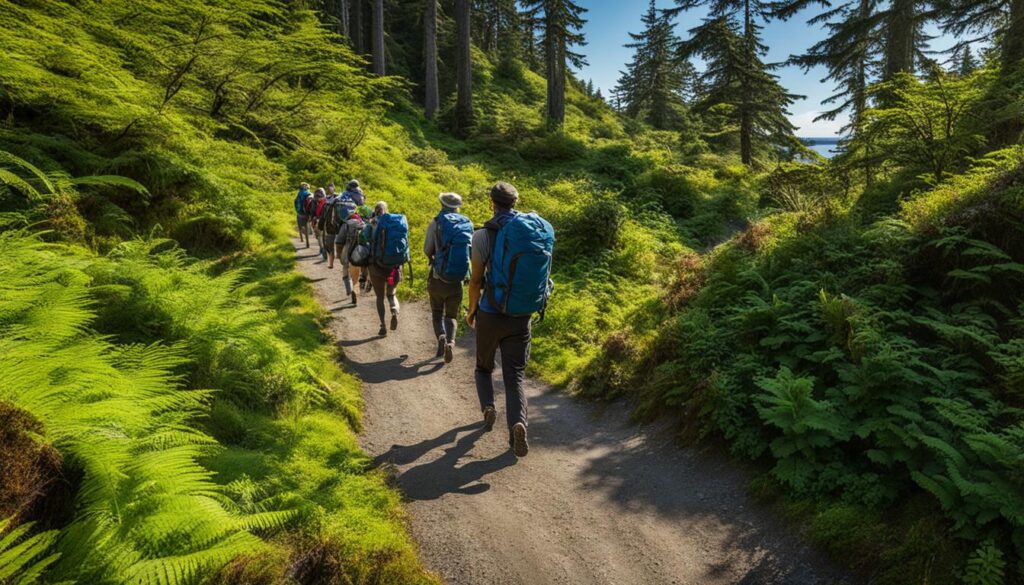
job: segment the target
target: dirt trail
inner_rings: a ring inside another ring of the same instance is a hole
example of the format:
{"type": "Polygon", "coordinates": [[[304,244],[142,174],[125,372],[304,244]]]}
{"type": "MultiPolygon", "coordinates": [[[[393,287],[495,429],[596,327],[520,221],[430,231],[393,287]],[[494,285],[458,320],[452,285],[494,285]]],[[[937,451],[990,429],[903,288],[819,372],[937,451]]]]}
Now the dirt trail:
{"type": "Polygon", "coordinates": [[[380,339],[372,296],[360,296],[357,309],[344,299],[340,270],[329,270],[311,250],[299,249],[298,267],[314,284],[318,299],[335,317],[330,327],[345,352],[347,364],[362,380],[366,407],[361,445],[379,462],[396,465],[398,483],[407,500],[411,527],[425,564],[452,585],[577,583],[582,584],[834,584],[851,582],[789,533],[782,524],[750,501],[744,491],[745,477],[721,458],[678,446],[665,431],[630,424],[625,404],[598,406],[575,400],[532,380],[528,382],[531,453],[519,462],[508,451],[502,397],[498,397],[499,422],[492,433],[483,433],[473,382],[472,336],[461,338],[452,365],[434,358],[435,347],[427,307],[422,303],[403,303],[399,329],[380,339]]]}

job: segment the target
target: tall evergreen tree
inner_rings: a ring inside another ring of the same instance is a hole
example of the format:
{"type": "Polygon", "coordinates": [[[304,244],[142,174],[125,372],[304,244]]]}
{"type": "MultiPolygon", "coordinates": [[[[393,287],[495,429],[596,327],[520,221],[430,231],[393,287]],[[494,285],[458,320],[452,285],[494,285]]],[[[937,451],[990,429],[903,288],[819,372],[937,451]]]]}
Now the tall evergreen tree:
{"type": "Polygon", "coordinates": [[[365,0],[352,0],[351,13],[350,34],[354,50],[361,55],[366,55],[365,18],[365,8],[364,4],[365,0]]]}
{"type": "Polygon", "coordinates": [[[794,142],[794,127],[787,118],[787,109],[799,96],[789,93],[778,83],[778,79],[761,59],[768,49],[760,40],[760,24],[769,18],[773,5],[765,0],[675,0],[683,11],[704,5],[710,12],[701,25],[691,30],[691,37],[679,44],[680,57],[701,56],[709,63],[698,79],[703,88],[703,94],[695,106],[696,111],[723,113],[729,122],[718,135],[738,135],[740,155],[744,164],[753,165],[755,152],[794,142]]]}
{"type": "Polygon", "coordinates": [[[458,133],[466,134],[473,124],[472,86],[473,76],[472,72],[471,31],[471,0],[455,0],[457,31],[457,54],[456,58],[457,80],[457,99],[455,113],[455,128],[458,133]]]}
{"type": "Polygon", "coordinates": [[[678,11],[672,10],[666,11],[657,9],[654,0],[650,0],[648,10],[641,19],[645,29],[639,34],[629,33],[634,42],[624,45],[634,51],[633,58],[622,73],[614,91],[621,100],[626,114],[635,118],[641,117],[657,129],[668,129],[678,122],[685,107],[684,97],[692,83],[694,72],[688,60],[679,58],[674,52],[680,41],[675,32],[675,17],[678,11]]]}
{"type": "Polygon", "coordinates": [[[584,37],[580,31],[586,22],[581,15],[587,11],[572,0],[526,0],[527,14],[542,23],[544,55],[546,66],[547,88],[547,117],[550,123],[557,125],[564,123],[565,111],[565,91],[568,65],[578,68],[587,65],[583,55],[572,50],[574,46],[585,44],[584,37]]]}
{"type": "Polygon", "coordinates": [[[424,19],[424,86],[425,92],[424,103],[425,115],[428,119],[432,119],[438,110],[440,101],[439,93],[438,70],[437,27],[438,0],[426,0],[424,19]]]}
{"type": "Polygon", "coordinates": [[[942,24],[943,30],[960,38],[969,35],[977,35],[969,41],[984,38],[995,38],[999,50],[1000,62],[1004,70],[1012,71],[1024,64],[1024,0],[942,0],[939,4],[939,11],[943,15],[942,24]]]}
{"type": "Polygon", "coordinates": [[[890,0],[888,8],[880,14],[885,23],[884,46],[884,60],[882,74],[883,81],[890,81],[899,73],[912,73],[915,69],[915,63],[918,56],[918,48],[922,41],[921,32],[922,18],[920,2],[916,0],[890,0]]]}
{"type": "Polygon", "coordinates": [[[381,76],[385,75],[385,56],[384,33],[384,0],[374,0],[373,23],[373,72],[377,75],[381,76]]]}
{"type": "Polygon", "coordinates": [[[514,42],[519,24],[518,0],[474,0],[474,19],[480,24],[476,28],[479,46],[488,53],[506,55],[510,52],[514,53],[518,52],[514,42]]]}
{"type": "MultiPolygon", "coordinates": [[[[810,25],[823,25],[828,32],[826,37],[812,46],[802,55],[792,56],[789,62],[800,66],[807,73],[814,67],[823,66],[828,73],[822,81],[836,84],[836,92],[825,100],[832,108],[821,113],[815,120],[833,120],[847,111],[851,120],[840,130],[847,134],[855,134],[868,106],[868,88],[879,65],[878,55],[882,46],[882,31],[878,20],[875,16],[878,0],[849,0],[807,20],[810,25]]],[[[812,4],[828,4],[820,0],[788,0],[774,4],[772,15],[786,20],[812,4]]]]}
{"type": "Polygon", "coordinates": [[[339,25],[339,34],[347,38],[350,38],[350,15],[349,8],[350,0],[337,0],[339,25]]]}

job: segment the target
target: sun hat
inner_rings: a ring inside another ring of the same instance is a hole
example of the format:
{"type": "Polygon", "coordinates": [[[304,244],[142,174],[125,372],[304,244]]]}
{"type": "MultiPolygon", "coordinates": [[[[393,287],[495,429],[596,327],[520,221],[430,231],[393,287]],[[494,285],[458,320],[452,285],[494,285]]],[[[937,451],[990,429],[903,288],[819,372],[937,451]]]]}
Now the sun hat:
{"type": "Polygon", "coordinates": [[[439,194],[439,199],[442,205],[446,207],[456,209],[462,207],[462,200],[461,196],[455,193],[448,192],[439,194]]]}

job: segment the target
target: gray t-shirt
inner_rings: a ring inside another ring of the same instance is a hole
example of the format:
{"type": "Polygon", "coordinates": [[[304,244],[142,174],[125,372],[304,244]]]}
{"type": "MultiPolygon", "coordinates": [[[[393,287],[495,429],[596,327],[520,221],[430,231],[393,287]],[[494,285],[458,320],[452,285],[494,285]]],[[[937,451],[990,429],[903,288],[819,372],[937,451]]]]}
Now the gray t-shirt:
{"type": "Polygon", "coordinates": [[[482,228],[475,231],[471,241],[471,247],[472,261],[486,266],[490,259],[492,251],[492,239],[486,228],[482,228]]]}
{"type": "Polygon", "coordinates": [[[430,222],[426,229],[423,249],[425,254],[428,258],[432,258],[436,251],[436,219],[430,222]]]}

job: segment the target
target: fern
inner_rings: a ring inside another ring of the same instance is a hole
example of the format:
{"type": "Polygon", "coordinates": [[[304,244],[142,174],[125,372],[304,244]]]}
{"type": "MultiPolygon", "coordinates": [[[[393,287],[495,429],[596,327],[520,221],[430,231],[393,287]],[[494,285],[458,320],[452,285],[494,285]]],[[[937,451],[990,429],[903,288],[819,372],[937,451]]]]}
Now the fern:
{"type": "Polygon", "coordinates": [[[996,546],[994,541],[990,539],[982,543],[971,555],[968,560],[964,571],[963,580],[965,585],[1004,585],[1006,563],[1001,550],[996,546]]]}
{"type": "Polygon", "coordinates": [[[31,522],[14,528],[10,528],[10,519],[0,519],[0,584],[9,585],[32,585],[39,580],[43,572],[59,558],[59,553],[50,553],[58,534],[56,530],[29,535],[33,527],[31,522]]]}

